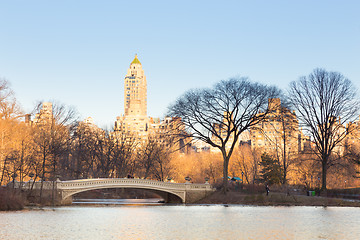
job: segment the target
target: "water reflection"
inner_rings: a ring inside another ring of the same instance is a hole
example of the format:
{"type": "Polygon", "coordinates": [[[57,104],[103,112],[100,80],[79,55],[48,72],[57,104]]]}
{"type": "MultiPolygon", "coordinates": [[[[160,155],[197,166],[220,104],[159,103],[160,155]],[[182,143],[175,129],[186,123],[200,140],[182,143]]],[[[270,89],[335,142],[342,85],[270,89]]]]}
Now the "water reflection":
{"type": "Polygon", "coordinates": [[[146,199],[74,199],[73,202],[74,205],[158,205],[163,204],[163,199],[159,198],[150,198],[146,199]]]}
{"type": "Polygon", "coordinates": [[[265,207],[233,206],[225,207],[221,205],[197,206],[176,205],[148,206],[139,205],[135,207],[123,205],[116,206],[78,206],[55,208],[46,208],[42,210],[29,210],[17,212],[10,212],[0,213],[0,239],[161,239],[253,239],[357,239],[360,234],[360,209],[356,208],[284,207],[265,207]]]}

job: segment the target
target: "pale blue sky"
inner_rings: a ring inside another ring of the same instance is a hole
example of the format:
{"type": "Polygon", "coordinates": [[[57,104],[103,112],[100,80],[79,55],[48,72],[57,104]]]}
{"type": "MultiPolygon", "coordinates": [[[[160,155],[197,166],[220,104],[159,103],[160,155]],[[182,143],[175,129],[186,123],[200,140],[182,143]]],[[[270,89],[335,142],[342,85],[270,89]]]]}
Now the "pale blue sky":
{"type": "Polygon", "coordinates": [[[55,100],[76,107],[82,118],[92,116],[99,127],[111,127],[117,116],[123,114],[123,80],[130,63],[137,53],[147,77],[148,85],[148,115],[155,117],[163,117],[169,104],[188,89],[200,87],[209,87],[220,80],[236,76],[247,76],[253,81],[276,85],[285,90],[290,81],[298,79],[301,75],[308,75],[314,68],[322,67],[328,70],[341,72],[360,89],[360,1],[305,0],[301,1],[278,0],[248,1],[96,1],[85,0],[39,1],[0,0],[0,77],[6,78],[10,83],[25,111],[30,112],[37,100],[55,100]]]}

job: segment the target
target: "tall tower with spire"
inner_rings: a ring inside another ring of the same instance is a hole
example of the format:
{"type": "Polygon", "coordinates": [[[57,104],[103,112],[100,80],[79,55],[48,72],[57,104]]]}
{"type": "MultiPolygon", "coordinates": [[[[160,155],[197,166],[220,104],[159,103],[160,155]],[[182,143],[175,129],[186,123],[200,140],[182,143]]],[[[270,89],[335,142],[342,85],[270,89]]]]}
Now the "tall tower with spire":
{"type": "Polygon", "coordinates": [[[172,144],[178,149],[187,144],[184,139],[177,139],[165,137],[168,131],[177,131],[176,127],[179,125],[180,118],[167,118],[162,121],[158,118],[152,118],[147,115],[147,83],[145,73],[136,54],[135,57],[131,63],[124,80],[124,113],[122,116],[118,116],[115,122],[113,136],[117,137],[118,135],[123,141],[123,138],[128,139],[135,140],[140,146],[144,143],[151,137],[152,139],[157,138],[159,143],[172,144]]]}
{"type": "Polygon", "coordinates": [[[146,77],[142,68],[142,66],[136,54],[134,59],[131,63],[124,81],[124,104],[125,116],[131,115],[142,116],[147,116],[147,86],[146,77]]]}
{"type": "Polygon", "coordinates": [[[149,118],[147,115],[147,83],[145,74],[141,64],[136,54],[134,59],[131,63],[124,80],[124,116],[118,117],[115,123],[115,131],[120,131],[135,135],[142,139],[146,138],[148,134],[149,126],[149,118]]]}

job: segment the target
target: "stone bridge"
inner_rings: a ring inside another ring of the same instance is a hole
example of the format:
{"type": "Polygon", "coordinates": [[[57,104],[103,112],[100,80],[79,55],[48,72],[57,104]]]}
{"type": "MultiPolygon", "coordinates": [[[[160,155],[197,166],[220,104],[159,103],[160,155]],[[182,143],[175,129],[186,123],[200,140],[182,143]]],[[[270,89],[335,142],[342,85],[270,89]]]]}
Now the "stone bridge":
{"type": "MultiPolygon", "coordinates": [[[[203,184],[181,183],[162,182],[158,181],[143,179],[121,178],[100,178],[98,179],[85,179],[66,181],[60,181],[59,179],[55,182],[44,182],[43,189],[49,193],[52,191],[56,191],[56,196],[58,204],[70,204],[72,201],[72,196],[78,193],[98,189],[120,188],[147,189],[159,194],[167,203],[192,203],[205,197],[214,191],[211,185],[207,183],[203,184]]],[[[36,182],[34,189],[40,189],[40,182],[36,182]]]]}

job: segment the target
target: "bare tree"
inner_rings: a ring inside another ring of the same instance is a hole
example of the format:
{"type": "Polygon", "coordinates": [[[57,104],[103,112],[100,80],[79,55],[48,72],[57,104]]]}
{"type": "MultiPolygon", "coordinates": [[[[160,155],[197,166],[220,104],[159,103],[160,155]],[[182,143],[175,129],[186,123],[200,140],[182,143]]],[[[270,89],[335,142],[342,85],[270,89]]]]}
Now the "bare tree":
{"type": "Polygon", "coordinates": [[[79,122],[76,126],[75,132],[72,136],[71,154],[72,156],[69,168],[71,175],[71,179],[88,178],[99,177],[98,172],[99,172],[98,165],[98,153],[99,141],[103,141],[106,132],[103,130],[98,128],[94,125],[83,122],[79,122]]]}
{"type": "Polygon", "coordinates": [[[8,111],[9,107],[9,102],[14,102],[14,100],[15,100],[13,91],[10,89],[8,81],[2,78],[0,78],[0,117],[3,119],[7,119],[9,115],[13,113],[12,111],[8,111]]]}
{"type": "MultiPolygon", "coordinates": [[[[151,170],[152,177],[159,181],[164,181],[170,177],[172,173],[173,168],[171,162],[171,157],[169,149],[164,147],[162,148],[158,148],[155,152],[153,158],[154,158],[154,162],[150,170],[151,170]]],[[[161,147],[159,144],[158,147],[161,147]]]]}
{"type": "Polygon", "coordinates": [[[151,173],[151,171],[154,167],[156,160],[157,157],[162,148],[161,148],[160,144],[157,143],[156,139],[153,139],[149,137],[145,144],[139,149],[137,157],[140,165],[142,178],[143,177],[145,179],[149,177],[151,173]]]}
{"type": "Polygon", "coordinates": [[[0,78],[0,175],[1,173],[0,182],[0,186],[2,185],[5,175],[7,162],[7,157],[6,155],[13,151],[16,148],[14,142],[17,137],[16,130],[19,125],[18,119],[22,116],[22,114],[12,90],[10,89],[8,81],[4,79],[0,78]]]}
{"type": "Polygon", "coordinates": [[[268,145],[273,149],[266,153],[269,154],[277,160],[281,166],[282,170],[282,176],[281,183],[286,185],[287,181],[287,176],[290,166],[293,162],[294,156],[298,153],[299,139],[299,132],[298,121],[295,114],[291,112],[286,103],[280,103],[280,98],[276,106],[270,109],[271,113],[263,122],[262,126],[263,128],[265,124],[265,129],[261,128],[253,128],[260,131],[264,135],[268,145]]]}
{"type": "Polygon", "coordinates": [[[299,119],[304,130],[311,135],[316,147],[315,152],[322,167],[322,189],[326,191],[327,185],[327,170],[334,165],[332,158],[333,152],[342,144],[347,133],[344,124],[355,119],[359,114],[360,103],[356,95],[356,90],[351,81],[346,78],[341,74],[337,72],[329,72],[323,69],[315,69],[308,77],[304,76],[290,84],[289,95],[289,99],[294,107],[297,111],[299,119]]]}
{"type": "Polygon", "coordinates": [[[13,170],[11,176],[17,175],[20,184],[20,188],[22,187],[25,177],[30,173],[31,169],[31,165],[32,149],[31,145],[32,143],[32,139],[30,134],[32,130],[28,126],[22,123],[18,123],[13,130],[16,137],[11,140],[11,141],[15,146],[12,151],[8,155],[9,159],[12,159],[12,167],[8,168],[13,170]]]}
{"type": "Polygon", "coordinates": [[[58,103],[53,104],[49,102],[47,103],[39,103],[35,110],[37,113],[34,122],[34,146],[42,163],[40,195],[40,203],[42,200],[42,196],[43,182],[45,181],[45,177],[50,177],[53,181],[53,200],[54,198],[55,182],[56,178],[59,173],[59,163],[62,158],[68,158],[69,149],[68,149],[71,133],[76,122],[77,118],[76,112],[72,107],[68,107],[62,104],[58,103]]]}
{"type": "Polygon", "coordinates": [[[346,156],[350,161],[352,164],[352,165],[348,170],[352,175],[355,178],[360,178],[360,150],[359,146],[355,147],[352,147],[348,149],[347,148],[347,152],[346,156]]]}
{"type": "Polygon", "coordinates": [[[138,141],[136,141],[136,137],[132,134],[119,131],[120,132],[117,131],[110,135],[111,144],[112,142],[113,146],[114,144],[112,157],[113,159],[113,176],[116,177],[124,177],[128,174],[129,170],[129,166],[134,157],[133,156],[137,147],[138,143],[138,141]]]}
{"type": "Polygon", "coordinates": [[[169,107],[169,116],[180,117],[190,137],[203,141],[220,150],[223,160],[223,188],[225,194],[228,189],[228,169],[230,158],[238,141],[240,134],[265,118],[267,114],[267,103],[269,98],[274,98],[279,94],[279,90],[274,87],[270,87],[256,83],[252,83],[245,78],[233,79],[225,81],[221,81],[210,89],[206,89],[190,90],[180,97],[173,105],[169,107]]]}
{"type": "Polygon", "coordinates": [[[7,165],[9,164],[8,157],[14,150],[14,135],[13,137],[16,128],[16,124],[14,121],[7,119],[0,119],[0,167],[1,171],[0,184],[1,186],[4,180],[5,182],[6,172],[8,171],[8,167],[7,165]]]}
{"type": "Polygon", "coordinates": [[[149,178],[156,179],[160,181],[166,180],[170,175],[172,171],[172,166],[170,163],[171,154],[170,156],[171,146],[166,142],[159,142],[155,137],[149,136],[146,142],[143,142],[139,148],[137,157],[138,165],[137,174],[141,177],[145,179],[149,178]]]}
{"type": "Polygon", "coordinates": [[[258,178],[258,170],[260,163],[260,151],[257,150],[259,149],[252,149],[250,145],[248,144],[244,144],[239,146],[239,147],[235,152],[233,157],[235,157],[233,162],[234,166],[234,168],[238,169],[238,174],[241,174],[243,183],[246,182],[249,184],[254,184],[255,182],[258,178]]]}
{"type": "Polygon", "coordinates": [[[76,125],[76,130],[73,135],[72,150],[72,160],[70,164],[69,169],[73,174],[75,178],[84,177],[82,178],[107,177],[125,177],[129,172],[133,173],[134,169],[132,169],[134,151],[138,142],[134,135],[119,131],[110,131],[101,129],[91,123],[81,122],[76,125]]]}

